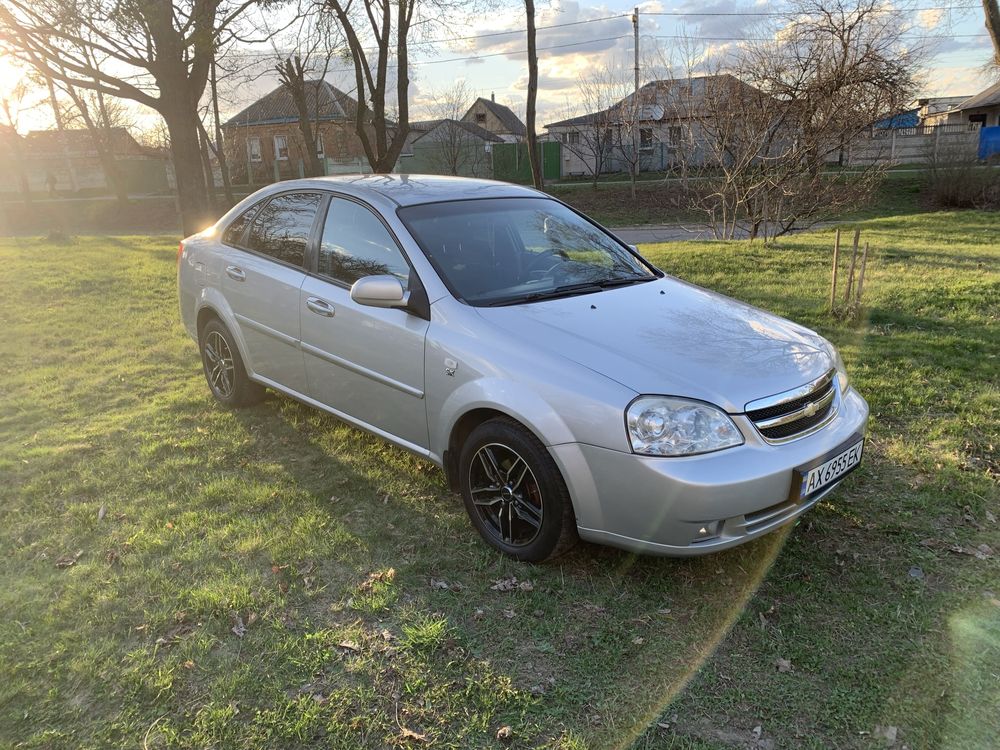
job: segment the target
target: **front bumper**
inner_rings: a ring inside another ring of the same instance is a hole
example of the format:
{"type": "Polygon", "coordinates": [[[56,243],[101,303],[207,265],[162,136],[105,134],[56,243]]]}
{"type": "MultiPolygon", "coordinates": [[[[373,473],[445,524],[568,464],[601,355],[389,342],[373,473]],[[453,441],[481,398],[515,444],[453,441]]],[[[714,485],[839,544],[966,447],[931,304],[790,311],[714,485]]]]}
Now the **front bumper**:
{"type": "Polygon", "coordinates": [[[779,445],[767,444],[745,416],[733,417],[747,440],[743,446],[703,455],[676,458],[643,456],[577,443],[558,445],[548,448],[562,471],[573,501],[581,538],[638,552],[677,556],[697,555],[725,549],[751,540],[799,517],[838,485],[839,481],[801,503],[789,499],[794,469],[830,452],[856,434],[864,434],[869,412],[866,401],[851,388],[844,394],[838,394],[838,409],[833,421],[811,435],[779,445]]]}

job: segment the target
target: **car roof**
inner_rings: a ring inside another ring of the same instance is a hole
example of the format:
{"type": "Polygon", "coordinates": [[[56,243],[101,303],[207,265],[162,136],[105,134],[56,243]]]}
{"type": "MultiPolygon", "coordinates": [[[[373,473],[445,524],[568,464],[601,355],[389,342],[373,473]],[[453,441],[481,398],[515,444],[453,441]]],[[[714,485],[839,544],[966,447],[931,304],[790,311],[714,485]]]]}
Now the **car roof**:
{"type": "Polygon", "coordinates": [[[311,187],[320,187],[331,189],[363,199],[370,199],[377,196],[390,200],[400,206],[478,198],[537,197],[548,197],[531,188],[492,180],[436,175],[383,174],[379,175],[341,175],[285,181],[277,184],[284,190],[311,187]]]}

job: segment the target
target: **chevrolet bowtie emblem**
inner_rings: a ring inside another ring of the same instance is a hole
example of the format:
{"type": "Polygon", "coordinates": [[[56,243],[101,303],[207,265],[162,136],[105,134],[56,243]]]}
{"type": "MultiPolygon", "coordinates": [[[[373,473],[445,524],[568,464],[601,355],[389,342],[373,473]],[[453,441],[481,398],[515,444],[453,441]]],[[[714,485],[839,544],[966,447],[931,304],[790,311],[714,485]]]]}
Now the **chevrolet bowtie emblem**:
{"type": "Polygon", "coordinates": [[[817,405],[813,402],[811,402],[804,407],[804,412],[805,416],[810,417],[814,415],[817,411],[817,405]]]}

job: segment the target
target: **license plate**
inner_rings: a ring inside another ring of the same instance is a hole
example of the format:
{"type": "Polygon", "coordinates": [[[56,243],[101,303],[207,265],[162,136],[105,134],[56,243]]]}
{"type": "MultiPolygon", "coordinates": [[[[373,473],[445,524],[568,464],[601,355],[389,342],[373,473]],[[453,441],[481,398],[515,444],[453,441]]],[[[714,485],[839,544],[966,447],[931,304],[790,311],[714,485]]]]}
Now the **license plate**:
{"type": "Polygon", "coordinates": [[[859,465],[862,457],[864,439],[860,438],[853,442],[849,441],[846,448],[842,446],[833,453],[818,460],[821,462],[812,466],[802,467],[796,470],[795,477],[798,484],[797,499],[804,499],[840,479],[859,465]]]}

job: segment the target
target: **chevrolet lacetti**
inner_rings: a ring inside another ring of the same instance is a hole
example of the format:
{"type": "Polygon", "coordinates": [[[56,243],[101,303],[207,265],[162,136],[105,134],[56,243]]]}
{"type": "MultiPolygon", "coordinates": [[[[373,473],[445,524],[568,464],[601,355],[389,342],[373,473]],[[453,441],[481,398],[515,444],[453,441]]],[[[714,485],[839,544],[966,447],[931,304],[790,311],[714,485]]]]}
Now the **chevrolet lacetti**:
{"type": "Polygon", "coordinates": [[[738,545],[794,520],[831,491],[861,460],[869,407],[849,383],[841,358],[829,342],[804,327],[665,274],[602,227],[557,200],[528,188],[490,181],[434,176],[387,175],[296,180],[270,186],[244,199],[209,229],[182,241],[178,258],[179,311],[198,347],[213,396],[230,408],[253,403],[270,387],[391,441],[441,466],[451,487],[460,492],[472,523],[490,545],[517,559],[538,561],[565,550],[577,537],[644,553],[695,555],[738,545]]]}

